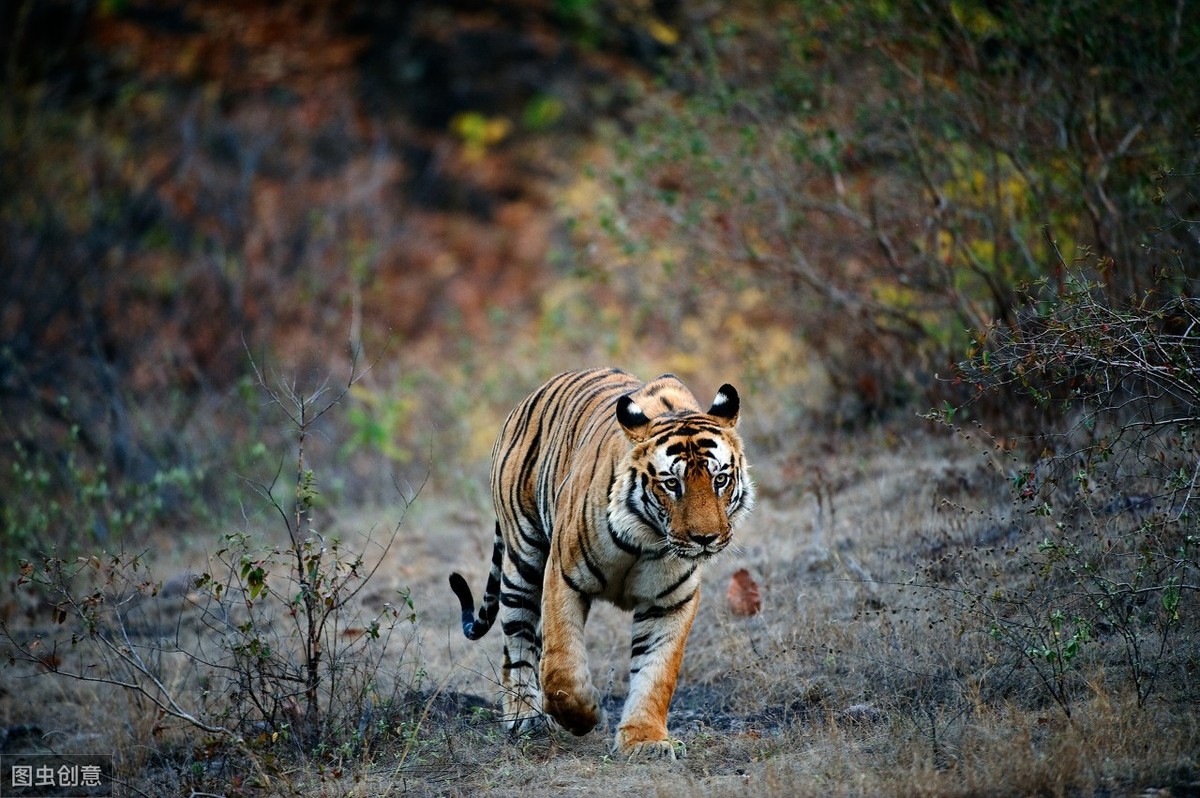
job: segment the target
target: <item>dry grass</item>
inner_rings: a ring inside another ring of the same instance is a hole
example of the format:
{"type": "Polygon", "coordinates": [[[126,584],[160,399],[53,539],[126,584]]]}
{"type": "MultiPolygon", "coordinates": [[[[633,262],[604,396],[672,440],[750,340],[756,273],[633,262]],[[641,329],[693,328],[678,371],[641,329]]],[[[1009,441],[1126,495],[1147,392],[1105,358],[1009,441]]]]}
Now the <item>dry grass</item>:
{"type": "MultiPolygon", "coordinates": [[[[458,632],[457,611],[444,578],[454,568],[481,584],[490,548],[488,509],[447,498],[434,484],[409,511],[393,548],[362,601],[366,612],[410,588],[420,617],[414,637],[397,640],[380,670],[380,685],[401,684],[387,715],[388,730],[343,755],[297,763],[267,757],[266,779],[243,781],[232,761],[210,769],[206,790],[234,794],[515,796],[606,793],[634,795],[1126,795],[1160,788],[1191,795],[1198,787],[1200,738],[1192,677],[1184,671],[1139,708],[1116,669],[1100,656],[1081,672],[1070,719],[1040,692],[1030,673],[991,641],[960,595],[964,573],[986,571],[990,548],[1005,531],[1006,482],[971,449],[927,430],[890,428],[847,437],[797,436],[792,448],[769,446],[755,458],[762,498],[737,547],[712,566],[669,722],[689,754],[678,763],[626,764],[607,751],[612,729],[576,739],[563,734],[513,741],[504,734],[491,707],[499,680],[500,638],[469,643],[458,632]],[[738,568],[747,568],[762,588],[764,610],[753,618],[734,617],[725,604],[725,585],[738,568]]],[[[2,725],[34,724],[63,750],[120,749],[125,770],[139,791],[188,793],[187,770],[196,765],[195,737],[157,723],[151,708],[106,690],[9,669],[0,706],[2,725]]],[[[628,684],[628,617],[599,606],[587,627],[593,673],[615,719],[628,684]]],[[[330,528],[361,531],[393,525],[398,508],[327,520],[330,528]]],[[[179,612],[179,597],[156,598],[166,616],[179,612]]]]}

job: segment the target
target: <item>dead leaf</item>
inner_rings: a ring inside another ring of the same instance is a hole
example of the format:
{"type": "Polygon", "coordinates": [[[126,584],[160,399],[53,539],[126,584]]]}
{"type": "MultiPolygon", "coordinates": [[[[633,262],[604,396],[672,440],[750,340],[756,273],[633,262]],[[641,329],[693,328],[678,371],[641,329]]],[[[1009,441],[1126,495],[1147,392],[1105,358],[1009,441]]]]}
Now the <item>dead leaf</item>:
{"type": "Polygon", "coordinates": [[[727,600],[731,611],[734,615],[746,617],[754,615],[761,611],[761,595],[759,587],[747,570],[743,568],[738,570],[732,575],[727,592],[727,600]]]}

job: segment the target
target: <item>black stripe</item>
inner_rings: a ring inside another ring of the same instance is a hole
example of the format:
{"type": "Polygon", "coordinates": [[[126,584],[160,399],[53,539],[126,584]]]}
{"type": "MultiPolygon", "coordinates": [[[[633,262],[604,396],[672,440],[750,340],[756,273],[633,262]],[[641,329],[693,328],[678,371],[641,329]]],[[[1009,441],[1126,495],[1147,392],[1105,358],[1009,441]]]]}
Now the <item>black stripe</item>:
{"type": "Polygon", "coordinates": [[[533,603],[540,594],[541,585],[523,585],[510,580],[506,575],[502,577],[504,589],[501,594],[502,600],[505,595],[515,595],[524,597],[533,603]]]}
{"type": "Polygon", "coordinates": [[[510,639],[514,637],[523,639],[536,646],[540,643],[534,625],[525,621],[505,621],[502,625],[502,630],[506,638],[510,639]]]}
{"type": "MultiPolygon", "coordinates": [[[[538,509],[536,505],[537,499],[535,485],[534,506],[523,505],[522,489],[528,482],[532,481],[540,459],[542,431],[540,427],[526,445],[524,455],[511,489],[516,492],[512,502],[513,507],[536,528],[540,528],[540,520],[537,515],[538,509]]],[[[514,439],[514,443],[519,443],[523,440],[523,436],[514,439]]]]}
{"type": "Polygon", "coordinates": [[[524,610],[537,615],[540,611],[539,603],[529,596],[524,596],[519,593],[506,591],[501,594],[500,600],[500,604],[508,608],[513,609],[524,610]]]}
{"type": "Polygon", "coordinates": [[[485,590],[484,601],[485,604],[494,603],[500,588],[500,572],[493,570],[489,575],[485,590]]]}
{"type": "Polygon", "coordinates": [[[583,521],[580,538],[580,547],[586,563],[603,587],[607,585],[607,577],[602,566],[596,564],[595,559],[592,536],[588,532],[592,515],[592,505],[590,497],[585,493],[581,510],[583,521]]]}
{"type": "MultiPolygon", "coordinates": [[[[626,495],[624,504],[628,510],[644,524],[652,529],[658,529],[658,525],[653,522],[643,511],[642,507],[636,502],[635,497],[636,486],[632,486],[626,495]]],[[[648,482],[647,478],[643,475],[643,482],[648,482]]],[[[645,486],[643,486],[643,497],[645,494],[645,486]]]]}
{"type": "Polygon", "coordinates": [[[626,541],[618,535],[617,531],[609,524],[608,529],[610,538],[615,544],[620,549],[626,553],[637,557],[643,553],[643,549],[639,546],[633,543],[626,541]]]}
{"type": "MultiPolygon", "coordinates": [[[[541,507],[522,506],[519,494],[522,487],[531,480],[541,461],[541,440],[548,426],[547,421],[555,418],[557,414],[557,404],[563,395],[569,392],[574,385],[588,377],[592,372],[563,373],[550,380],[523,401],[514,412],[516,424],[514,429],[510,423],[514,416],[504,426],[500,440],[507,440],[508,448],[496,473],[504,473],[510,455],[521,452],[523,459],[514,484],[510,486],[510,493],[515,490],[519,495],[510,497],[509,504],[536,527],[540,528],[541,507]],[[531,439],[525,441],[536,420],[536,428],[531,439]]],[[[535,501],[540,501],[540,492],[535,484],[535,501]]]]}
{"type": "Polygon", "coordinates": [[[601,567],[594,560],[593,555],[585,543],[586,536],[582,536],[580,540],[580,549],[583,561],[588,570],[596,581],[600,584],[601,590],[607,586],[607,579],[601,567]]]}
{"type": "Polygon", "coordinates": [[[587,595],[586,591],[569,576],[564,569],[561,574],[564,581],[573,591],[581,595],[587,595]]]}
{"type": "Polygon", "coordinates": [[[526,532],[519,524],[516,533],[521,542],[541,554],[544,559],[549,552],[549,538],[541,529],[541,525],[539,519],[526,517],[526,519],[534,528],[534,532],[526,532]]]}
{"type": "Polygon", "coordinates": [[[660,636],[656,635],[651,631],[633,637],[631,648],[631,659],[635,659],[642,656],[652,653],[660,647],[666,641],[666,636],[660,636]]]}
{"type": "Polygon", "coordinates": [[[695,435],[702,431],[700,427],[693,426],[689,423],[668,430],[661,434],[656,441],[656,446],[660,446],[669,440],[674,437],[682,437],[695,435]]]}
{"type": "Polygon", "coordinates": [[[693,565],[690,569],[685,572],[682,576],[665,589],[656,594],[655,599],[661,599],[669,595],[680,587],[690,579],[695,574],[696,566],[693,565]]]}
{"type": "Polygon", "coordinates": [[[544,563],[531,563],[517,556],[517,552],[512,552],[511,560],[515,567],[517,573],[528,585],[533,586],[541,584],[543,580],[544,567],[544,563]]]}
{"type": "Polygon", "coordinates": [[[652,606],[634,613],[633,620],[633,625],[654,619],[660,619],[676,613],[688,605],[696,595],[694,590],[683,600],[667,606],[652,605],[652,606]]]}
{"type": "Polygon", "coordinates": [[[537,619],[535,615],[534,619],[512,618],[505,620],[502,624],[502,629],[506,635],[519,632],[523,630],[527,630],[531,632],[536,632],[536,627],[537,619]]]}
{"type": "MultiPolygon", "coordinates": [[[[640,546],[624,539],[619,535],[617,530],[610,524],[606,524],[610,538],[618,548],[628,554],[635,556],[640,556],[643,550],[640,546]]],[[[608,462],[608,477],[606,481],[607,487],[605,494],[606,499],[610,494],[615,481],[615,464],[608,462]]],[[[607,518],[607,509],[605,509],[605,518],[607,518]]],[[[631,472],[636,476],[636,471],[631,472]]]]}

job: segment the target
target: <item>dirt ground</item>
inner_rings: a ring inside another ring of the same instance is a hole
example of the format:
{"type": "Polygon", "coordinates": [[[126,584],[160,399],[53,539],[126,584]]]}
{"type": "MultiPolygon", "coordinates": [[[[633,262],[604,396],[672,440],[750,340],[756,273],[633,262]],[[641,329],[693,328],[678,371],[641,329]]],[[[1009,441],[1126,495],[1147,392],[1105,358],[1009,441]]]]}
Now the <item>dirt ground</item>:
{"type": "MultiPolygon", "coordinates": [[[[403,725],[335,767],[312,762],[279,767],[258,782],[229,778],[223,794],[528,796],[607,793],[644,796],[767,795],[1195,794],[1200,731],[1195,714],[1175,702],[1135,710],[1117,685],[1096,684],[1067,719],[1023,687],[985,645],[986,636],[956,615],[952,591],[914,585],[914,577],[951,550],[977,550],[1009,534],[1004,476],[972,446],[914,423],[852,435],[797,437],[791,446],[750,446],[761,500],[736,541],[710,568],[669,719],[670,732],[687,748],[679,762],[627,763],[613,757],[608,748],[628,683],[629,616],[607,606],[596,606],[587,629],[593,680],[604,696],[610,724],[579,739],[560,732],[513,741],[495,718],[502,636],[495,632],[474,643],[463,638],[446,575],[458,569],[480,592],[490,557],[492,519],[485,501],[455,498],[441,485],[429,483],[406,512],[401,505],[342,514],[327,519],[353,547],[356,532],[378,539],[399,522],[397,537],[360,600],[367,616],[406,590],[417,618],[392,636],[379,670],[403,686],[394,694],[412,705],[403,725]],[[761,589],[762,611],[749,618],[733,614],[726,594],[732,575],[744,568],[761,589]],[[1173,735],[1149,757],[1147,729],[1168,721],[1173,735]]],[[[180,773],[189,755],[178,731],[164,733],[152,708],[104,688],[16,666],[4,670],[0,698],[3,754],[35,750],[120,751],[130,794],[200,794],[180,773]]],[[[196,567],[204,540],[183,538],[187,544],[158,553],[152,567],[167,580],[196,567]]],[[[154,601],[162,618],[180,617],[181,596],[164,589],[154,601]]]]}

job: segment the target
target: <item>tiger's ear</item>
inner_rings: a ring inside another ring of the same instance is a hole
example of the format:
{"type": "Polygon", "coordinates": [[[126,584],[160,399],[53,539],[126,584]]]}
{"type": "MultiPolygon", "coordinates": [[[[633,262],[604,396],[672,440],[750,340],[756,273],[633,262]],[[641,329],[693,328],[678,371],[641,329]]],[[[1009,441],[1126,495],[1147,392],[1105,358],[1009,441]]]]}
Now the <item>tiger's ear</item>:
{"type": "Polygon", "coordinates": [[[648,437],[650,429],[650,420],[629,395],[623,395],[617,400],[616,413],[617,419],[629,439],[635,443],[639,443],[648,437]]]}
{"type": "Polygon", "coordinates": [[[736,426],[739,417],[740,403],[739,395],[734,387],[728,384],[722,384],[707,414],[718,420],[723,426],[732,427],[736,426]]]}

